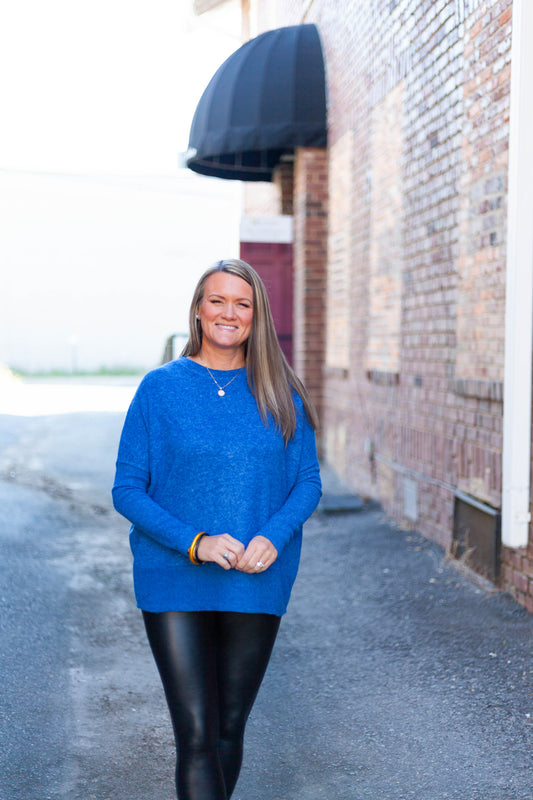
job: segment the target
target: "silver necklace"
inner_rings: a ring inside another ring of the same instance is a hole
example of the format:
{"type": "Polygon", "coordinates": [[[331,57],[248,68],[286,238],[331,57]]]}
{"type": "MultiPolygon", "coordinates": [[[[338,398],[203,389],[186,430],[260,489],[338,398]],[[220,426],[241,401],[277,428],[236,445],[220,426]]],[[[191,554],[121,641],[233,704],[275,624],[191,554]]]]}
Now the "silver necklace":
{"type": "Polygon", "coordinates": [[[224,389],[228,386],[237,378],[240,373],[244,368],[244,366],[240,368],[236,375],[229,381],[225,385],[221,386],[216,380],[210,370],[206,365],[205,369],[206,368],[211,378],[218,388],[217,394],[221,397],[225,396],[225,392],[224,389]]]}

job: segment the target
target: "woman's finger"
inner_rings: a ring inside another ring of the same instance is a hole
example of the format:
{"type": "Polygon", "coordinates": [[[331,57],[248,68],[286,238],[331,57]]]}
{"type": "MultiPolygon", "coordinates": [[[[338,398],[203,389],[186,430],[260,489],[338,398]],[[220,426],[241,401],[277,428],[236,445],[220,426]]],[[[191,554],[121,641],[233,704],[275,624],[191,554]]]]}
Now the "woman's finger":
{"type": "Polygon", "coordinates": [[[265,571],[273,564],[277,557],[277,550],[266,537],[258,536],[253,538],[241,559],[240,558],[236,566],[237,569],[248,573],[259,573],[265,571]]]}
{"type": "Polygon", "coordinates": [[[244,553],[244,547],[242,543],[227,534],[222,535],[204,536],[200,541],[198,547],[197,554],[200,561],[217,563],[225,569],[230,569],[234,567],[242,553],[244,553]]]}

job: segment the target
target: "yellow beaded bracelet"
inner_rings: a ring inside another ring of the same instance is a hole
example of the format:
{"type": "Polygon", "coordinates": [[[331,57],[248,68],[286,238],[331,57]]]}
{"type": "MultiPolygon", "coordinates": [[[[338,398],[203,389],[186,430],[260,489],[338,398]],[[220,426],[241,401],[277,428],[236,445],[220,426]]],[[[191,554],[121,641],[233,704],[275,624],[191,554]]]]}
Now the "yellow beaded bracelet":
{"type": "Polygon", "coordinates": [[[209,535],[205,532],[201,530],[194,538],[188,550],[189,558],[192,564],[198,565],[204,563],[199,560],[197,554],[198,546],[200,541],[204,536],[209,535]]]}

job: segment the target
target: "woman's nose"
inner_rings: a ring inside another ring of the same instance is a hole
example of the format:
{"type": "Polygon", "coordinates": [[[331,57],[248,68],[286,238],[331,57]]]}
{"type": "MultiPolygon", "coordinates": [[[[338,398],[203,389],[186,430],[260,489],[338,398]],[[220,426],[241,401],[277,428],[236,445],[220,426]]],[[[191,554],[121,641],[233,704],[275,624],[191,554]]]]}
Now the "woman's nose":
{"type": "Polygon", "coordinates": [[[226,303],[223,310],[224,316],[231,318],[235,317],[235,309],[234,304],[230,303],[226,303]]]}

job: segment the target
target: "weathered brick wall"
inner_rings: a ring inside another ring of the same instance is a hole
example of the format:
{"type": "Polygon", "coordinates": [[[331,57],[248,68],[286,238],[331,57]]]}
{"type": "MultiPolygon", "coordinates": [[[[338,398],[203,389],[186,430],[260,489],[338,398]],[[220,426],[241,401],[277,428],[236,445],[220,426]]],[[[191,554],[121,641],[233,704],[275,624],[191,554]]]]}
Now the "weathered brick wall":
{"type": "Polygon", "coordinates": [[[526,607],[530,613],[533,613],[533,544],[530,539],[530,545],[526,548],[521,548],[517,550],[513,550],[508,548],[503,548],[503,555],[502,577],[501,582],[504,587],[510,591],[518,602],[526,607]]]}
{"type": "MultiPolygon", "coordinates": [[[[449,549],[451,544],[456,489],[499,510],[501,503],[501,474],[507,178],[512,0],[316,0],[291,0],[277,5],[276,25],[316,22],[322,39],[328,82],[329,189],[329,239],[323,413],[325,454],[356,490],[380,500],[391,514],[449,549]],[[393,127],[389,141],[383,140],[388,118],[393,127]]],[[[502,585],[533,611],[533,546],[516,552],[503,548],[502,585]]],[[[307,355],[303,338],[299,359],[303,369],[317,354],[307,355]]],[[[306,205],[296,184],[295,213],[306,205]]],[[[303,273],[307,256],[304,243],[298,270],[303,273]]]]}
{"type": "Polygon", "coordinates": [[[490,11],[480,6],[478,13],[472,15],[465,27],[464,44],[460,196],[457,319],[457,345],[456,377],[494,381],[503,381],[504,342],[502,335],[504,320],[505,282],[505,226],[509,123],[511,7],[509,3],[499,0],[490,11]]]}
{"type": "Polygon", "coordinates": [[[367,369],[371,371],[398,373],[400,368],[401,316],[403,258],[403,195],[402,190],[404,138],[403,116],[404,112],[404,81],[402,80],[373,107],[371,117],[371,157],[370,164],[372,207],[370,235],[369,289],[367,369]]]}
{"type": "Polygon", "coordinates": [[[325,295],[327,270],[328,187],[328,150],[321,148],[300,148],[297,154],[294,175],[294,326],[293,353],[295,370],[304,382],[311,395],[320,419],[323,420],[323,388],[324,336],[319,333],[325,329],[326,313],[325,295]]]}

